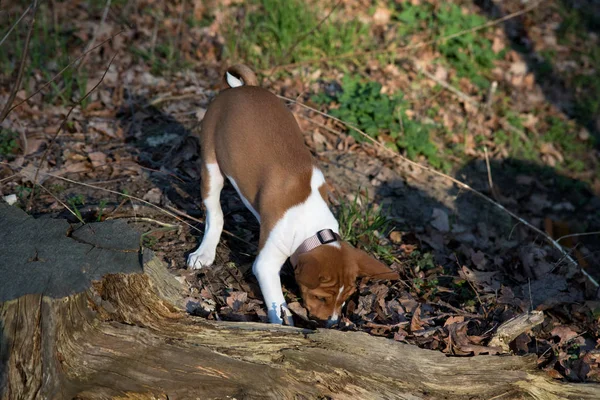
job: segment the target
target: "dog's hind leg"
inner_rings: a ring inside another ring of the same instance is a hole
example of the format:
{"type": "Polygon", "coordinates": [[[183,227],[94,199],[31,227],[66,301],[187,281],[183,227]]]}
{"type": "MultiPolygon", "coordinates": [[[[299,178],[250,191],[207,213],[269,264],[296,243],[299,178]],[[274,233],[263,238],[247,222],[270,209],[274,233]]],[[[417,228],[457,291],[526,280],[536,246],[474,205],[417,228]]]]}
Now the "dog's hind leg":
{"type": "Polygon", "coordinates": [[[216,248],[219,242],[224,223],[223,214],[220,203],[220,197],[221,191],[224,185],[224,178],[218,164],[216,162],[203,164],[201,173],[202,185],[202,197],[206,210],[206,218],[204,236],[200,245],[197,250],[189,255],[187,263],[190,268],[197,269],[212,265],[214,261],[216,253],[216,248]]]}

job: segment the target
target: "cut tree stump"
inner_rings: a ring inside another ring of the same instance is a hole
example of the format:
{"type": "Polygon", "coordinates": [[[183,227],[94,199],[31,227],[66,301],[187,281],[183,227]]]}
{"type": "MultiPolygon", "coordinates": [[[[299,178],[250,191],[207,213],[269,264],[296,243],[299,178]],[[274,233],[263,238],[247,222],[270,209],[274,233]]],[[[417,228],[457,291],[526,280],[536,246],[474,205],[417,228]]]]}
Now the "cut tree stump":
{"type": "Polygon", "coordinates": [[[556,382],[536,368],[536,357],[494,356],[454,357],[362,333],[320,329],[316,331],[254,323],[213,322],[187,315],[183,310],[180,284],[148,250],[140,251],[139,236],[124,223],[111,221],[72,228],[66,221],[52,218],[35,219],[16,208],[0,204],[0,361],[0,395],[2,399],[251,399],[324,398],[347,399],[510,399],[525,398],[548,399],[600,399],[600,385],[556,382]]]}

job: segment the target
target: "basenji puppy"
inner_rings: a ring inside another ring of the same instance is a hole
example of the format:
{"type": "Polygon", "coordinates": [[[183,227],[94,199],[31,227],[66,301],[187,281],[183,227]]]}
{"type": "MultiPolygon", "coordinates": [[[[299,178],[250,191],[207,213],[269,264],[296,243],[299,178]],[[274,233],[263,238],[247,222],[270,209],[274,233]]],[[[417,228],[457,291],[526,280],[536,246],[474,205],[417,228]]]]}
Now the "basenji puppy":
{"type": "Polygon", "coordinates": [[[258,254],[253,265],[253,271],[258,281],[267,308],[270,323],[294,325],[281,288],[280,270],[289,257],[305,306],[312,317],[332,325],[337,322],[346,299],[356,291],[356,277],[368,276],[380,279],[399,279],[398,274],[362,251],[341,240],[338,223],[328,206],[326,199],[324,175],[314,162],[295,118],[282,101],[266,89],[259,87],[257,77],[251,69],[242,64],[228,68],[224,78],[229,87],[216,96],[209,106],[201,125],[201,194],[206,210],[205,233],[199,248],[188,256],[189,268],[198,269],[212,265],[223,228],[223,214],[220,204],[220,194],[227,177],[245,204],[260,223],[258,254]]]}

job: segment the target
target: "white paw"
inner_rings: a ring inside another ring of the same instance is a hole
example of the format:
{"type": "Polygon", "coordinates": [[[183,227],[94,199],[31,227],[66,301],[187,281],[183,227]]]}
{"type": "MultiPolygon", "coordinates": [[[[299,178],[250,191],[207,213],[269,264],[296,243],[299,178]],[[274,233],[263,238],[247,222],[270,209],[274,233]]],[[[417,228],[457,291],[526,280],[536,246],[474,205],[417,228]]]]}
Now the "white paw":
{"type": "Polygon", "coordinates": [[[282,325],[283,324],[290,326],[294,326],[292,315],[291,311],[288,309],[287,304],[284,303],[277,308],[274,304],[268,311],[269,323],[282,325]]]}
{"type": "Polygon", "coordinates": [[[215,252],[212,253],[196,251],[197,252],[191,253],[188,257],[187,264],[189,268],[194,269],[200,269],[204,267],[209,267],[214,263],[215,257],[215,252]]]}

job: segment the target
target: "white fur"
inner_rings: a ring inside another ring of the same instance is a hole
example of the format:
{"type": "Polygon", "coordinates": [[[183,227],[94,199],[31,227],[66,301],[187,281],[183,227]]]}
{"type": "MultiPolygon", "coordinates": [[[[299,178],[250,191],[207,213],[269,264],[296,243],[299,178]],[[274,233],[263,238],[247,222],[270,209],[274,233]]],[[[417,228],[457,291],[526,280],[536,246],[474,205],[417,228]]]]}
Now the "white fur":
{"type": "MultiPolygon", "coordinates": [[[[291,207],[275,225],[268,239],[274,239],[283,252],[290,256],[305,240],[314,235],[319,231],[325,229],[330,229],[339,234],[339,226],[337,221],[329,209],[327,204],[320,194],[319,189],[325,182],[323,174],[318,168],[313,168],[310,185],[311,185],[311,191],[308,198],[303,202],[295,206],[291,207]]],[[[339,243],[335,242],[331,244],[340,247],[339,243]]]]}
{"type": "Polygon", "coordinates": [[[248,201],[242,194],[237,184],[234,179],[228,176],[229,177],[227,177],[233,186],[240,197],[244,205],[250,210],[260,224],[260,216],[257,212],[248,201]]]}
{"type": "Polygon", "coordinates": [[[243,86],[243,81],[234,76],[228,72],[226,72],[226,80],[229,86],[232,88],[243,86]]]}
{"type": "MultiPolygon", "coordinates": [[[[322,172],[314,167],[311,179],[311,191],[308,198],[303,202],[287,210],[279,221],[275,224],[253,266],[253,271],[259,282],[263,296],[268,309],[270,323],[282,323],[281,314],[281,309],[287,317],[287,306],[284,299],[281,287],[279,272],[285,261],[304,241],[322,229],[330,229],[339,234],[339,225],[318,190],[325,182],[322,172]]],[[[286,319],[291,323],[291,318],[286,319]]]]}
{"type": "MultiPolygon", "coordinates": [[[[337,321],[339,317],[338,310],[334,310],[334,312],[330,318],[330,321],[337,321]]],[[[335,304],[337,304],[342,294],[344,289],[344,285],[342,285],[339,290],[338,294],[334,303],[335,304]]],[[[342,306],[343,308],[343,303],[342,306]]]]}
{"type": "Polygon", "coordinates": [[[214,261],[216,253],[216,249],[222,232],[224,222],[222,209],[220,203],[220,194],[224,184],[224,178],[217,163],[207,164],[206,167],[209,173],[209,193],[203,202],[206,208],[206,220],[204,236],[202,241],[197,250],[189,255],[187,264],[191,268],[198,269],[212,265],[214,261]]]}
{"type": "MultiPolygon", "coordinates": [[[[282,313],[288,325],[292,325],[292,318],[283,295],[279,273],[287,258],[298,248],[300,244],[320,230],[330,229],[339,234],[339,224],[320,195],[319,188],[326,182],[320,169],[314,168],[311,178],[311,191],[308,198],[303,202],[287,210],[271,231],[253,265],[253,271],[259,283],[268,312],[270,323],[282,323],[282,313]]],[[[217,164],[207,164],[210,178],[209,194],[204,201],[207,210],[206,231],[201,244],[197,250],[188,257],[188,265],[193,268],[199,268],[210,265],[214,262],[216,247],[223,228],[223,215],[219,201],[219,197],[223,184],[223,177],[217,164]]],[[[260,222],[260,216],[242,195],[236,183],[232,178],[228,177],[244,203],[260,222]]],[[[330,245],[340,246],[338,242],[330,245]]]]}

